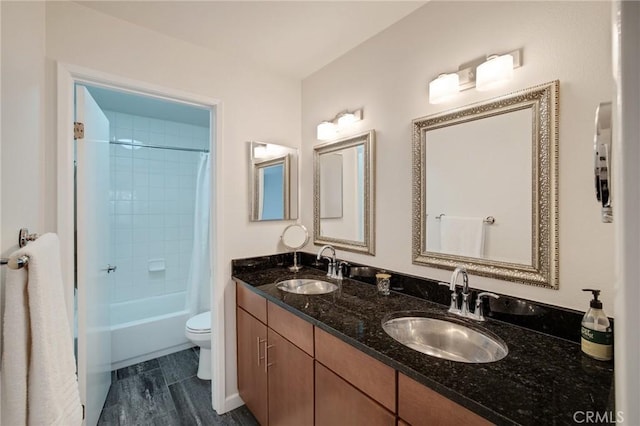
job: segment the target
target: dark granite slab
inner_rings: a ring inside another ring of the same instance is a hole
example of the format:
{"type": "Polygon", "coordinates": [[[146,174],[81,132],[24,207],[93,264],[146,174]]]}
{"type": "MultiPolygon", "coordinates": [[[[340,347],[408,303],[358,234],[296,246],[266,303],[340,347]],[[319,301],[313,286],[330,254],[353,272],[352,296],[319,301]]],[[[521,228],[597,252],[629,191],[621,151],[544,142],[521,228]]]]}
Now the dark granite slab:
{"type": "MultiPolygon", "coordinates": [[[[444,360],[426,355],[401,345],[383,331],[381,324],[387,314],[398,311],[415,310],[447,315],[445,305],[393,291],[389,297],[379,296],[374,285],[346,278],[339,285],[339,291],[325,295],[306,296],[282,292],[274,286],[277,281],[290,278],[321,277],[329,282],[322,271],[309,267],[298,273],[292,273],[282,266],[278,266],[278,261],[262,261],[265,266],[234,268],[234,277],[248,285],[253,291],[390,366],[497,424],[548,425],[574,424],[573,415],[578,411],[593,411],[602,413],[613,410],[609,405],[613,388],[613,364],[596,361],[583,355],[577,343],[531,330],[502,321],[490,319],[482,325],[502,338],[509,346],[509,355],[499,362],[484,364],[467,364],[444,360]]],[[[286,260],[279,265],[290,265],[286,260]]],[[[471,320],[459,319],[472,324],[471,320]]]]}

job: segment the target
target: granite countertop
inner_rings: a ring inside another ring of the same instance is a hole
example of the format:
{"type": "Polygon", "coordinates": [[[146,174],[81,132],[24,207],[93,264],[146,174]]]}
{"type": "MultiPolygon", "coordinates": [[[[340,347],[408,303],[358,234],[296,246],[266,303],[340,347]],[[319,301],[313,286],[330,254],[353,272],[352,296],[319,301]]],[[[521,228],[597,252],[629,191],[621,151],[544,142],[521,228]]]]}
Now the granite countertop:
{"type": "MultiPolygon", "coordinates": [[[[501,337],[509,347],[507,357],[495,363],[469,364],[450,361],[426,355],[402,345],[386,334],[381,327],[384,316],[397,311],[415,310],[447,315],[445,306],[415,297],[393,292],[387,297],[378,294],[375,286],[350,279],[343,280],[338,291],[324,295],[300,295],[283,292],[275,287],[276,282],[291,278],[320,278],[330,282],[323,272],[312,268],[305,268],[298,273],[293,273],[282,267],[270,267],[259,270],[234,273],[234,278],[248,284],[249,288],[271,301],[456,402],[497,424],[548,425],[575,424],[574,413],[588,411],[603,413],[612,411],[613,363],[593,360],[582,353],[579,344],[489,318],[482,326],[501,337]]],[[[478,322],[452,317],[473,324],[478,322]]],[[[578,414],[578,419],[584,419],[584,414],[578,414]]]]}

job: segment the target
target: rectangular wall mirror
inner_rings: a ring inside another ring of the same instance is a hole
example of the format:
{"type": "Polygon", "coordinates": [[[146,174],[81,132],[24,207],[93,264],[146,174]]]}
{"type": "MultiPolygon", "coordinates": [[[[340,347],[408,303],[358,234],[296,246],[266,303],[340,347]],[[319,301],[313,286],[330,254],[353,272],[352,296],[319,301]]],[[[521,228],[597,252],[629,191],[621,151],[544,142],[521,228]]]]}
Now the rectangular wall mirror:
{"type": "Polygon", "coordinates": [[[251,141],[249,145],[250,177],[250,221],[267,221],[296,219],[298,214],[298,149],[274,144],[251,141]]]}
{"type": "Polygon", "coordinates": [[[375,145],[375,130],[314,147],[314,243],[318,245],[329,244],[345,250],[371,254],[375,254],[374,233],[375,215],[374,211],[375,145]]]}
{"type": "Polygon", "coordinates": [[[557,169],[558,82],[556,81],[488,101],[414,120],[413,125],[413,263],[450,269],[460,265],[477,274],[512,281],[553,288],[558,287],[558,208],[557,169]]]}

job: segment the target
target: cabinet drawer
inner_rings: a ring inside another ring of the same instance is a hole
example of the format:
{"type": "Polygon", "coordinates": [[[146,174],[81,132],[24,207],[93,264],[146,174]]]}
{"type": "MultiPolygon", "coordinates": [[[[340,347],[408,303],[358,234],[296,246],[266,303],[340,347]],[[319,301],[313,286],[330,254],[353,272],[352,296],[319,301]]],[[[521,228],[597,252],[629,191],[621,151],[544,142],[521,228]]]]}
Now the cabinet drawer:
{"type": "Polygon", "coordinates": [[[236,280],[236,295],[237,305],[241,307],[246,311],[264,323],[267,324],[267,312],[266,299],[258,295],[247,288],[246,285],[236,280]]]}
{"type": "Polygon", "coordinates": [[[310,355],[314,355],[313,325],[309,323],[280,307],[268,301],[268,326],[310,355]]]}
{"type": "Polygon", "coordinates": [[[316,327],[315,332],[315,347],[316,359],[350,383],[375,400],[390,411],[396,413],[396,373],[394,369],[367,355],[337,338],[316,327]]]}
{"type": "Polygon", "coordinates": [[[429,424],[448,426],[468,425],[469,426],[491,425],[492,423],[454,402],[410,378],[400,373],[398,375],[398,415],[407,422],[414,425],[429,424]]]}
{"type": "Polygon", "coordinates": [[[316,362],[315,399],[316,403],[315,418],[315,426],[352,425],[385,426],[395,426],[395,416],[373,400],[355,388],[321,364],[316,362]]]}

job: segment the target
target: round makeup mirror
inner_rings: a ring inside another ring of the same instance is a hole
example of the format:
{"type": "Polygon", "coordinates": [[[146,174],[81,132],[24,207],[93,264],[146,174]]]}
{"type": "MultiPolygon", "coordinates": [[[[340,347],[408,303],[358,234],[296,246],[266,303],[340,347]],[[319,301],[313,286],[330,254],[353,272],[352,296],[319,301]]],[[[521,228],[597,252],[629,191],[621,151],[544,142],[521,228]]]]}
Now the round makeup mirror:
{"type": "Polygon", "coordinates": [[[281,236],[281,240],[284,246],[294,251],[293,258],[294,258],[294,262],[293,266],[289,267],[289,270],[297,272],[303,267],[298,265],[297,250],[305,246],[309,240],[309,235],[307,230],[302,224],[291,224],[285,228],[281,236]]]}

